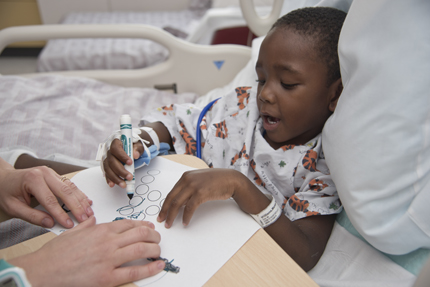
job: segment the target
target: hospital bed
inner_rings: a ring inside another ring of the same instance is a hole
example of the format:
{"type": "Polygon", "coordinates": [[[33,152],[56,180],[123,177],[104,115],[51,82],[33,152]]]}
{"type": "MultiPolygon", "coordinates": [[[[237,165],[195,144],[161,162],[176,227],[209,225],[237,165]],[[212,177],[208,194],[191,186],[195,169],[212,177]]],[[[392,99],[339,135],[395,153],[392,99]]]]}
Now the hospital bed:
{"type": "MultiPolygon", "coordinates": [[[[158,28],[141,25],[129,25],[110,27],[93,25],[80,27],[76,26],[59,25],[48,27],[17,27],[0,31],[0,50],[13,41],[49,39],[60,37],[144,37],[161,43],[169,49],[169,57],[165,62],[144,69],[113,71],[100,70],[96,71],[72,71],[0,77],[2,139],[1,146],[24,145],[34,149],[42,157],[50,153],[65,153],[72,157],[86,160],[94,158],[89,149],[95,152],[97,144],[117,126],[118,116],[123,113],[131,113],[134,120],[138,121],[139,117],[150,109],[175,102],[185,102],[194,101],[198,105],[203,105],[212,99],[224,94],[227,90],[239,85],[255,85],[254,67],[262,37],[255,39],[251,48],[228,45],[212,46],[202,46],[183,41],[158,28]],[[176,83],[177,94],[153,89],[154,86],[171,86],[176,83]],[[31,139],[44,138],[31,147],[31,139]],[[25,133],[13,136],[14,131],[24,129],[25,133]],[[28,115],[35,115],[37,122],[32,126],[33,118],[28,115]],[[43,145],[51,141],[52,145],[48,147],[43,145]],[[32,125],[31,129],[25,128],[32,125]]],[[[367,242],[355,229],[344,211],[338,218],[325,252],[317,266],[308,274],[321,286],[412,286],[429,253],[418,251],[401,258],[382,253],[367,242]]]]}
{"type": "MultiPolygon", "coordinates": [[[[70,25],[109,24],[113,25],[124,24],[144,24],[162,28],[176,36],[190,42],[200,44],[235,43],[247,45],[246,38],[251,35],[246,29],[246,22],[242,15],[241,9],[237,6],[220,7],[220,2],[204,0],[192,1],[182,0],[183,3],[190,2],[188,6],[183,4],[181,9],[172,9],[170,4],[165,0],[165,8],[161,10],[156,10],[147,7],[150,3],[145,5],[136,3],[134,7],[117,5],[109,11],[99,11],[87,10],[83,7],[77,8],[63,17],[61,24],[70,25]],[[212,3],[217,8],[210,8],[212,3]],[[237,27],[245,28],[241,30],[237,27]]],[[[147,39],[117,38],[79,38],[75,39],[54,39],[47,42],[37,59],[37,72],[72,70],[117,69],[133,69],[151,66],[164,61],[168,56],[168,50],[160,44],[147,39]]],[[[259,15],[270,12],[271,6],[261,6],[264,1],[256,7],[259,15]]],[[[157,6],[161,9],[162,5],[157,6]]]]}
{"type": "Polygon", "coordinates": [[[237,45],[204,46],[193,44],[177,38],[162,29],[151,26],[137,25],[100,26],[96,25],[45,25],[43,26],[11,27],[0,31],[0,50],[10,43],[27,39],[52,39],[58,37],[134,37],[150,39],[163,45],[169,49],[169,58],[160,64],[142,69],[130,70],[94,70],[53,72],[1,77],[1,90],[3,101],[1,115],[2,135],[0,140],[2,147],[21,145],[34,149],[43,157],[53,153],[61,153],[83,160],[94,160],[97,146],[112,130],[118,129],[118,116],[122,113],[130,113],[133,119],[133,124],[137,126],[141,115],[155,108],[173,103],[192,102],[212,89],[223,86],[230,82],[248,62],[251,56],[251,48],[237,45]]]}
{"type": "MultiPolygon", "coordinates": [[[[171,1],[167,0],[155,1],[129,1],[103,0],[90,3],[83,1],[68,1],[38,0],[42,20],[44,24],[64,24],[68,25],[93,24],[145,24],[166,29],[176,36],[184,38],[191,33],[206,11],[211,5],[211,0],[185,0],[171,1]]],[[[85,38],[77,39],[57,39],[48,41],[38,57],[37,70],[41,72],[68,70],[113,69],[133,69],[147,67],[163,61],[168,57],[168,52],[165,47],[148,39],[114,38],[99,38],[95,39],[85,38]]]]}

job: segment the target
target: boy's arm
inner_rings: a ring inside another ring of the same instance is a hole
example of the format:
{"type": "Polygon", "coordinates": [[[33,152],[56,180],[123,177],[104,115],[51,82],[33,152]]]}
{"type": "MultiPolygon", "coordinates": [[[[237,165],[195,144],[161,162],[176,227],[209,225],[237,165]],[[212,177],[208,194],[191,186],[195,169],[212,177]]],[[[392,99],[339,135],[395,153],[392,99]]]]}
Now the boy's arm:
{"type": "MultiPolygon", "coordinates": [[[[291,221],[283,211],[281,216],[273,223],[264,229],[278,244],[286,252],[306,271],[310,270],[315,266],[322,255],[331,233],[336,215],[314,215],[291,221]]],[[[244,212],[251,214],[258,214],[265,209],[269,205],[270,201],[249,179],[243,176],[244,183],[237,185],[233,198],[244,212]]],[[[307,190],[303,192],[311,193],[313,191],[307,190]]]]}
{"type": "MultiPolygon", "coordinates": [[[[105,172],[106,180],[109,186],[113,187],[116,183],[123,188],[127,187],[124,179],[132,180],[133,175],[126,170],[123,164],[131,165],[132,161],[125,152],[121,140],[115,139],[112,143],[105,159],[103,163],[103,167],[105,172]]],[[[150,127],[156,132],[160,142],[168,143],[172,147],[173,147],[170,133],[163,123],[159,122],[146,124],[145,127],[150,127]]],[[[133,144],[134,151],[132,156],[136,159],[142,155],[144,151],[143,145],[139,142],[133,144]]],[[[147,132],[142,131],[140,135],[141,138],[147,141],[152,145],[153,141],[147,132]]]]}
{"type": "MultiPolygon", "coordinates": [[[[144,126],[149,127],[153,129],[156,133],[159,139],[159,143],[163,142],[169,144],[169,145],[173,150],[173,145],[171,136],[169,131],[163,123],[159,122],[155,122],[153,123],[148,123],[144,126]]],[[[140,143],[139,145],[134,145],[134,152],[135,150],[134,157],[135,159],[139,158],[143,153],[143,147],[140,143]]],[[[142,130],[140,136],[143,139],[148,141],[149,143],[148,147],[149,146],[154,144],[151,137],[150,136],[146,131],[142,130]]]]}
{"type": "Polygon", "coordinates": [[[332,230],[336,215],[319,215],[307,217],[298,220],[290,221],[283,213],[276,222],[264,229],[266,231],[306,272],[310,270],[315,266],[322,255],[326,246],[332,230]]]}

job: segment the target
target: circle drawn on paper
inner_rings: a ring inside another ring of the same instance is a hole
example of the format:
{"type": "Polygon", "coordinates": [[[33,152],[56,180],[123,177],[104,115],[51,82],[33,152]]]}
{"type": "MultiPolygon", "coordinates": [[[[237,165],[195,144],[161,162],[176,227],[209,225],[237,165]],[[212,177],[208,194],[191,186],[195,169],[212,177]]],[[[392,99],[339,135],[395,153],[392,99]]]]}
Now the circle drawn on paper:
{"type": "Polygon", "coordinates": [[[133,207],[137,207],[137,206],[141,205],[144,200],[145,199],[139,196],[134,196],[133,198],[129,200],[129,205],[133,207]]]}
{"type": "Polygon", "coordinates": [[[142,204],[144,200],[145,199],[140,196],[134,196],[133,198],[129,200],[129,205],[124,206],[118,209],[117,212],[118,212],[122,215],[129,215],[133,213],[135,208],[136,207],[142,204]]]}
{"type": "Polygon", "coordinates": [[[159,213],[160,209],[161,208],[156,205],[152,205],[148,207],[147,208],[145,211],[146,214],[150,216],[153,215],[157,215],[159,213]]]}
{"type": "Polygon", "coordinates": [[[160,199],[162,194],[161,193],[161,192],[157,190],[154,190],[150,192],[149,193],[147,196],[148,200],[153,202],[158,200],[160,199]]]}
{"type": "Polygon", "coordinates": [[[148,184],[154,181],[155,179],[155,177],[151,175],[146,175],[141,178],[141,182],[145,184],[148,184]]]}
{"type": "Polygon", "coordinates": [[[147,171],[147,174],[152,175],[156,175],[160,174],[160,171],[158,170],[151,170],[147,171]]]}
{"type": "Polygon", "coordinates": [[[129,205],[122,207],[117,210],[120,214],[124,216],[132,214],[134,211],[134,207],[133,207],[129,205]]]}
{"type": "Polygon", "coordinates": [[[145,195],[149,190],[149,186],[147,185],[143,184],[138,186],[137,186],[135,190],[136,194],[141,195],[145,195]]]}

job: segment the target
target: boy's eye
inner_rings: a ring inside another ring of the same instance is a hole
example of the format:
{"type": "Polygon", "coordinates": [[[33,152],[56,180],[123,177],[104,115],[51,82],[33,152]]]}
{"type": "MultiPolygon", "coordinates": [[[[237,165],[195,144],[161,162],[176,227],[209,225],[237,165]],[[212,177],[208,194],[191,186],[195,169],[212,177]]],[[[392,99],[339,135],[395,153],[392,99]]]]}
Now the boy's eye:
{"type": "Polygon", "coordinates": [[[281,82],[281,86],[285,89],[290,90],[288,89],[292,89],[296,86],[298,85],[296,84],[286,84],[281,82]]]}
{"type": "Polygon", "coordinates": [[[260,85],[264,85],[265,84],[265,80],[263,80],[257,79],[256,82],[260,85]]]}

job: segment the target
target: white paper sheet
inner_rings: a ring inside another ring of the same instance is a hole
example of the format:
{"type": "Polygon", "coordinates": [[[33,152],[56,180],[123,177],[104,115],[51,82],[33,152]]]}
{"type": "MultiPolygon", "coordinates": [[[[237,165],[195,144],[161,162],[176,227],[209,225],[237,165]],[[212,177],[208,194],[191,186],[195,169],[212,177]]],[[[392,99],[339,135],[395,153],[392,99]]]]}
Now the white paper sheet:
{"type": "MultiPolygon", "coordinates": [[[[163,223],[157,223],[156,218],[166,196],[185,171],[194,169],[158,156],[151,161],[150,165],[136,170],[136,193],[132,200],[128,198],[125,190],[119,187],[109,188],[99,167],[91,168],[78,173],[72,180],[93,202],[93,209],[98,223],[110,222],[119,217],[132,218],[136,220],[147,220],[154,223],[157,231],[161,234],[161,257],[171,260],[173,265],[180,267],[180,272],[176,274],[168,272],[163,272],[155,276],[134,283],[139,286],[201,286],[215,274],[260,227],[250,216],[241,211],[233,200],[215,201],[205,203],[197,209],[190,223],[186,228],[182,224],[182,213],[179,214],[171,228],[166,230],[163,223]],[[136,207],[130,207],[130,204],[136,205],[142,203],[136,207]]],[[[63,232],[64,228],[57,224],[51,231],[57,234],[63,232]]],[[[147,259],[141,259],[138,263],[145,264],[147,259]]]]}

